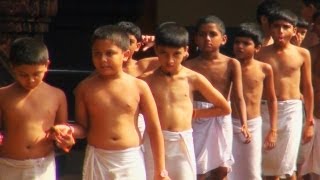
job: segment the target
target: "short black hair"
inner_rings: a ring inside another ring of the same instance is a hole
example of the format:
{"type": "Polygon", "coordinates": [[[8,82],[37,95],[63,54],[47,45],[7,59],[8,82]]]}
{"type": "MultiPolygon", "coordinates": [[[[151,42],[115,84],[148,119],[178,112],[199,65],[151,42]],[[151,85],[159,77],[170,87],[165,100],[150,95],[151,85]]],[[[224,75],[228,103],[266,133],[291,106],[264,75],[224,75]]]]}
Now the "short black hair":
{"type": "Polygon", "coordinates": [[[116,25],[105,25],[97,28],[94,32],[91,38],[91,46],[97,40],[109,40],[111,41],[117,46],[124,51],[127,50],[128,50],[130,43],[129,38],[127,32],[120,27],[116,25]]]}
{"type": "Polygon", "coordinates": [[[182,26],[174,22],[167,22],[163,23],[156,29],[155,34],[155,45],[157,46],[161,46],[178,47],[176,48],[184,47],[188,46],[189,42],[189,34],[187,30],[182,26]]]}
{"type": "Polygon", "coordinates": [[[196,32],[199,32],[200,27],[205,24],[216,24],[220,32],[224,35],[225,35],[226,31],[225,25],[222,20],[218,17],[213,15],[208,15],[203,17],[202,17],[197,20],[199,21],[197,21],[195,26],[196,32]]]}
{"type": "Polygon", "coordinates": [[[9,64],[14,65],[12,66],[27,65],[34,65],[45,64],[48,62],[49,58],[48,50],[46,45],[40,40],[34,38],[28,37],[22,37],[22,38],[15,39],[11,45],[9,56],[9,64]]]}
{"type": "Polygon", "coordinates": [[[135,37],[139,43],[140,41],[141,43],[142,38],[141,29],[135,24],[131,22],[127,21],[122,21],[116,24],[118,25],[118,26],[122,28],[129,34],[135,36],[135,37]]]}
{"type": "Polygon", "coordinates": [[[298,21],[298,18],[291,10],[287,9],[280,9],[278,10],[273,12],[268,19],[269,23],[271,24],[276,21],[281,20],[287,21],[288,22],[294,26],[296,26],[298,21]]]}
{"type": "Polygon", "coordinates": [[[303,18],[299,16],[298,18],[297,25],[296,26],[300,28],[303,28],[308,29],[309,25],[309,23],[303,18]]]}
{"type": "Polygon", "coordinates": [[[267,18],[276,10],[280,8],[280,4],[275,0],[264,0],[259,4],[258,5],[256,9],[256,19],[259,24],[261,24],[261,18],[262,16],[266,16],[267,18]]]}
{"type": "Polygon", "coordinates": [[[237,27],[234,36],[234,38],[239,37],[244,37],[251,38],[255,45],[255,47],[262,44],[263,39],[263,35],[262,31],[259,26],[258,24],[249,22],[248,23],[244,23],[240,24],[238,28],[237,27]]]}

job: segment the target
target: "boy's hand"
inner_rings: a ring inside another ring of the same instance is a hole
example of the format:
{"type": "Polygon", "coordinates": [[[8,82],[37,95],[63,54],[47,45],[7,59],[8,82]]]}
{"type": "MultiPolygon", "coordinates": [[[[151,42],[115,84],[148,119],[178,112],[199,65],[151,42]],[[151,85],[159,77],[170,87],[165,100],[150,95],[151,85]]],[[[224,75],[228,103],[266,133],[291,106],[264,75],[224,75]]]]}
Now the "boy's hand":
{"type": "Polygon", "coordinates": [[[306,122],[303,129],[302,144],[305,144],[309,142],[312,138],[314,134],[314,127],[313,122],[311,123],[306,122]]]}
{"type": "Polygon", "coordinates": [[[145,51],[154,46],[155,42],[155,36],[147,35],[142,35],[142,51],[145,51]]]}
{"type": "Polygon", "coordinates": [[[265,139],[264,146],[264,147],[266,150],[270,150],[274,148],[276,144],[277,138],[277,131],[275,130],[270,130],[267,135],[265,139]]]}
{"type": "Polygon", "coordinates": [[[71,127],[67,125],[63,124],[59,124],[52,127],[51,126],[50,133],[50,138],[54,140],[55,140],[57,146],[62,149],[66,152],[69,152],[72,147],[75,143],[75,139],[73,137],[73,131],[71,127]]]}
{"type": "Polygon", "coordinates": [[[241,130],[241,132],[245,138],[245,139],[244,143],[247,144],[251,142],[251,135],[248,129],[247,125],[242,125],[241,130]]]}

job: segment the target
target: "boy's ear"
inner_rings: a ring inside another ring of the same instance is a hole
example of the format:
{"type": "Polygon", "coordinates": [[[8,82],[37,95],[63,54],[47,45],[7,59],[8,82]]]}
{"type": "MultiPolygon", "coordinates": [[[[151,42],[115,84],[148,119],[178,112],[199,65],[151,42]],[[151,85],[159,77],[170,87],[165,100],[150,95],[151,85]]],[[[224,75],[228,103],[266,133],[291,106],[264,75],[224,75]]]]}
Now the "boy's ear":
{"type": "Polygon", "coordinates": [[[125,50],[124,52],[123,50],[123,54],[124,56],[123,61],[126,62],[129,58],[130,54],[130,50],[125,50]]]}
{"type": "Polygon", "coordinates": [[[261,43],[259,46],[258,44],[255,48],[255,54],[259,52],[262,46],[261,43]]]}
{"type": "Polygon", "coordinates": [[[297,32],[297,27],[295,26],[293,26],[293,34],[294,32],[293,36],[295,36],[297,32]]]}
{"type": "Polygon", "coordinates": [[[142,44],[143,43],[139,42],[135,45],[137,46],[135,50],[135,52],[138,52],[140,49],[142,45],[142,44]]]}
{"type": "Polygon", "coordinates": [[[222,41],[221,45],[225,45],[227,41],[227,35],[223,34],[225,35],[222,35],[222,41]]]}
{"type": "Polygon", "coordinates": [[[188,60],[189,54],[189,46],[186,46],[185,49],[185,54],[183,60],[184,62],[187,58],[188,60]]]}

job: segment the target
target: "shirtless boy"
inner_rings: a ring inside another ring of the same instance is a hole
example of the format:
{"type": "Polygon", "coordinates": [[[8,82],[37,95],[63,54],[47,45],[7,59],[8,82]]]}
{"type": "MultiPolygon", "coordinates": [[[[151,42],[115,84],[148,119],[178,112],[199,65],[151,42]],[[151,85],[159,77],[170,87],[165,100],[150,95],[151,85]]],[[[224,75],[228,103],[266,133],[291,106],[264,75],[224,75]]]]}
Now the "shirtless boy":
{"type": "Polygon", "coordinates": [[[146,131],[150,138],[153,156],[155,158],[154,179],[168,179],[165,169],[164,148],[164,143],[155,103],[148,85],[143,81],[123,72],[122,68],[123,62],[127,60],[129,56],[129,38],[126,32],[118,26],[107,25],[96,29],[92,37],[92,59],[96,72],[81,82],[77,87],[75,91],[76,120],[86,131],[88,144],[87,146],[83,171],[83,179],[87,180],[98,179],[106,180],[109,179],[146,179],[144,161],[141,149],[142,139],[138,129],[137,122],[139,111],[143,114],[146,120],[146,131]]]}
{"type": "MultiPolygon", "coordinates": [[[[262,143],[262,126],[263,122],[261,117],[260,108],[262,93],[264,91],[269,105],[270,123],[270,128],[264,141],[264,146],[266,150],[274,148],[276,143],[277,135],[276,119],[277,117],[277,101],[274,88],[273,75],[272,69],[269,64],[263,63],[254,59],[254,55],[258,52],[261,47],[262,41],[262,33],[256,24],[250,23],[245,23],[240,25],[234,36],[233,50],[236,58],[240,61],[242,72],[243,92],[247,108],[248,128],[252,136],[250,144],[244,144],[243,141],[240,130],[241,126],[239,119],[239,115],[236,110],[232,112],[233,126],[233,154],[235,162],[232,167],[232,171],[228,176],[228,180],[261,180],[262,143]]],[[[232,108],[234,109],[232,102],[232,108]]]]}
{"type": "MultiPolygon", "coordinates": [[[[302,156],[302,161],[300,170],[299,175],[303,176],[304,180],[315,179],[320,179],[320,161],[317,160],[320,159],[320,71],[319,73],[320,65],[320,42],[318,45],[314,46],[309,49],[311,54],[312,64],[312,77],[314,92],[314,137],[310,142],[303,145],[301,147],[302,152],[300,152],[299,156],[302,156]]],[[[320,38],[320,11],[314,14],[313,19],[314,24],[313,26],[313,30],[320,38]]]]}
{"type": "MultiPolygon", "coordinates": [[[[156,102],[163,134],[165,141],[166,166],[168,170],[170,178],[177,180],[196,180],[196,172],[192,131],[192,117],[196,118],[223,115],[230,113],[230,109],[229,105],[222,95],[216,90],[204,76],[181,65],[187,54],[188,48],[188,31],[183,27],[171,22],[160,25],[155,34],[155,51],[161,66],[152,72],[144,74],[141,78],[145,80],[149,85],[156,102]],[[193,91],[199,91],[208,102],[216,105],[213,107],[202,109],[193,109],[193,91]]],[[[153,163],[148,148],[148,141],[146,137],[146,165],[150,167],[153,163]]]]}
{"type": "MultiPolygon", "coordinates": [[[[47,48],[45,44],[35,39],[26,37],[15,40],[12,44],[10,53],[9,64],[12,76],[14,76],[15,82],[7,86],[0,89],[0,127],[4,133],[3,143],[0,147],[0,180],[28,180],[32,179],[49,180],[56,180],[54,149],[54,144],[52,138],[56,138],[55,133],[51,133],[50,129],[56,124],[62,124],[67,122],[67,104],[65,95],[62,90],[56,88],[44,82],[43,79],[47,71],[50,62],[47,48]]],[[[65,134],[71,141],[67,142],[59,138],[58,146],[67,147],[73,145],[74,141],[71,135],[71,130],[69,134],[65,134]]],[[[60,125],[60,129],[71,129],[66,125],[60,125]]]]}
{"type": "MultiPolygon", "coordinates": [[[[274,73],[274,83],[278,104],[278,145],[273,149],[269,151],[264,151],[262,157],[262,171],[263,175],[271,179],[276,179],[280,176],[285,176],[288,178],[295,178],[296,165],[299,146],[301,137],[299,135],[302,130],[302,125],[303,107],[300,99],[301,95],[300,88],[301,87],[304,99],[306,118],[305,124],[303,129],[302,142],[305,143],[310,141],[313,135],[313,93],[311,77],[311,63],[309,51],[303,48],[291,44],[290,40],[295,33],[296,29],[297,16],[288,10],[278,10],[269,18],[271,34],[274,40],[273,44],[262,48],[257,55],[256,58],[261,61],[271,65],[274,73]]],[[[269,122],[266,103],[261,105],[263,122],[269,122]]],[[[263,135],[265,135],[269,128],[268,126],[263,126],[263,135]]]]}
{"type": "MultiPolygon", "coordinates": [[[[250,135],[247,129],[246,107],[242,92],[241,67],[239,61],[221,54],[219,50],[220,46],[226,43],[225,27],[223,22],[216,16],[210,15],[199,19],[196,25],[196,29],[195,42],[199,48],[200,52],[199,56],[185,62],[185,66],[205,76],[216,89],[229,101],[231,90],[234,95],[235,101],[241,122],[242,128],[241,130],[246,139],[246,143],[250,143],[250,135]]],[[[225,179],[233,163],[232,150],[232,125],[231,114],[224,116],[213,116],[206,118],[195,119],[192,126],[194,131],[193,133],[196,159],[197,163],[197,169],[198,179],[205,179],[208,172],[213,171],[214,178],[219,179],[225,179]]],[[[195,108],[203,108],[213,106],[201,94],[195,93],[194,98],[195,102],[194,103],[195,108]]]]}

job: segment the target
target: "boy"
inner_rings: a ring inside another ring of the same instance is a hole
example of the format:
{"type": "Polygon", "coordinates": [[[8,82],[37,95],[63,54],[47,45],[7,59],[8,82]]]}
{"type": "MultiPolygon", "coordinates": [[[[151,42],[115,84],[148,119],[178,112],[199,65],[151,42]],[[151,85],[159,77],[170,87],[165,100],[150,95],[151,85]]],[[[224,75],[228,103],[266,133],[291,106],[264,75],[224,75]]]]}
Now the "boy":
{"type": "MultiPolygon", "coordinates": [[[[222,21],[216,16],[209,15],[198,20],[196,27],[195,43],[199,47],[200,55],[193,59],[186,61],[185,66],[205,76],[218,91],[230,102],[230,91],[235,94],[235,102],[239,111],[242,128],[242,132],[246,139],[246,143],[250,143],[250,135],[247,129],[246,118],[246,109],[242,91],[241,68],[240,63],[235,59],[226,56],[220,53],[219,48],[226,43],[225,27],[222,21]]],[[[212,171],[216,179],[222,179],[226,178],[227,174],[230,170],[233,163],[232,150],[232,125],[231,114],[224,116],[195,119],[192,126],[194,130],[193,134],[197,166],[198,179],[206,179],[206,173],[212,171]]],[[[195,108],[203,108],[213,106],[203,96],[198,93],[195,93],[194,98],[195,102],[194,103],[195,108]]]]}
{"type": "MultiPolygon", "coordinates": [[[[298,18],[289,10],[278,10],[269,18],[271,34],[274,40],[273,44],[262,48],[258,53],[256,58],[263,62],[267,63],[271,65],[274,73],[274,84],[278,101],[278,146],[271,150],[263,152],[262,169],[263,175],[275,179],[279,176],[285,176],[295,178],[296,165],[299,146],[301,137],[299,135],[302,130],[302,123],[303,107],[302,107],[300,87],[301,86],[304,99],[306,117],[306,121],[303,130],[302,142],[305,143],[309,142],[313,135],[313,92],[311,78],[311,62],[308,50],[291,44],[290,39],[295,35],[295,26],[298,18]]],[[[261,109],[263,121],[269,122],[266,104],[262,103],[261,109]]],[[[263,135],[265,135],[269,127],[263,125],[263,135]]]]}
{"type": "MultiPolygon", "coordinates": [[[[162,24],[156,31],[155,36],[155,52],[159,60],[161,66],[152,72],[144,74],[141,78],[145,80],[149,85],[156,101],[161,125],[165,140],[166,165],[168,169],[170,177],[175,180],[196,180],[196,175],[194,151],[192,133],[192,117],[196,118],[221,115],[230,113],[230,108],[227,102],[221,94],[216,89],[212,87],[210,83],[204,76],[189,69],[181,65],[187,54],[188,48],[188,33],[186,29],[174,23],[170,22],[162,24]],[[210,102],[216,105],[214,107],[203,109],[193,109],[192,104],[194,90],[200,92],[210,102]]],[[[149,151],[149,141],[146,137],[146,161],[147,167],[153,164],[149,151]]],[[[152,173],[147,171],[147,174],[152,173]]]]}
{"type": "Polygon", "coordinates": [[[315,32],[313,32],[313,25],[312,18],[315,12],[316,13],[319,9],[320,11],[320,0],[302,0],[301,16],[309,23],[309,29],[304,40],[301,45],[302,47],[309,48],[319,43],[319,38],[315,32]]]}
{"type": "MultiPolygon", "coordinates": [[[[261,180],[262,140],[262,119],[260,113],[260,104],[263,90],[265,92],[269,104],[270,124],[270,130],[265,138],[264,146],[267,150],[275,147],[277,136],[276,118],[277,114],[277,102],[273,82],[273,74],[271,66],[268,64],[260,62],[254,59],[254,54],[258,52],[261,47],[262,41],[262,34],[258,26],[252,23],[245,23],[240,25],[234,36],[233,50],[236,58],[240,61],[241,65],[244,98],[246,102],[248,128],[252,136],[250,144],[244,144],[240,133],[241,125],[239,119],[239,115],[236,110],[232,112],[233,126],[233,154],[235,162],[232,167],[232,171],[228,176],[230,180],[261,180]]],[[[232,109],[235,109],[233,103],[232,104],[232,109]]]]}
{"type": "Polygon", "coordinates": [[[118,26],[107,25],[96,29],[92,37],[92,60],[97,72],[80,82],[75,91],[75,97],[76,107],[75,111],[77,123],[81,125],[86,130],[88,146],[87,146],[83,171],[83,179],[87,180],[98,179],[106,180],[109,179],[146,179],[144,162],[141,147],[142,139],[137,126],[137,122],[139,111],[144,115],[146,122],[146,130],[150,137],[153,157],[155,158],[154,179],[168,179],[165,169],[164,151],[163,136],[162,137],[156,106],[148,85],[144,82],[122,71],[123,62],[126,61],[130,54],[129,49],[129,38],[126,32],[118,26]]]}
{"type": "Polygon", "coordinates": [[[308,31],[309,25],[310,24],[301,17],[299,17],[298,20],[296,27],[296,31],[295,36],[293,36],[291,40],[289,41],[293,44],[297,46],[301,46],[301,44],[305,38],[308,31]]]}
{"type": "MultiPolygon", "coordinates": [[[[320,159],[320,130],[319,132],[320,126],[320,75],[319,71],[320,65],[320,44],[310,48],[311,57],[312,61],[312,76],[314,92],[314,127],[315,125],[314,132],[314,137],[310,142],[305,144],[301,146],[302,153],[300,154],[303,159],[299,175],[304,176],[309,173],[312,179],[320,179],[320,162],[317,160],[320,159]]],[[[313,19],[314,23],[313,30],[320,38],[320,10],[314,14],[313,19]]]]}
{"type": "Polygon", "coordinates": [[[263,41],[262,46],[266,46],[272,44],[273,42],[273,40],[270,34],[269,30],[270,26],[269,25],[268,18],[272,13],[275,10],[280,8],[280,4],[277,1],[273,0],[264,0],[260,3],[259,3],[256,9],[256,19],[259,25],[260,25],[263,32],[263,41]]]}
{"type": "Polygon", "coordinates": [[[67,125],[61,125],[67,122],[67,104],[65,94],[61,90],[51,86],[44,82],[43,79],[48,68],[50,62],[47,48],[45,44],[35,39],[26,37],[15,40],[12,44],[10,53],[9,64],[10,70],[16,82],[0,89],[0,128],[3,129],[4,135],[3,143],[0,147],[0,180],[27,180],[31,179],[52,180],[56,180],[54,149],[53,139],[57,139],[56,143],[64,149],[73,145],[74,141],[70,131],[60,137],[60,130],[71,130],[67,125]],[[61,124],[57,132],[52,132],[51,129],[56,124],[61,124]]]}

